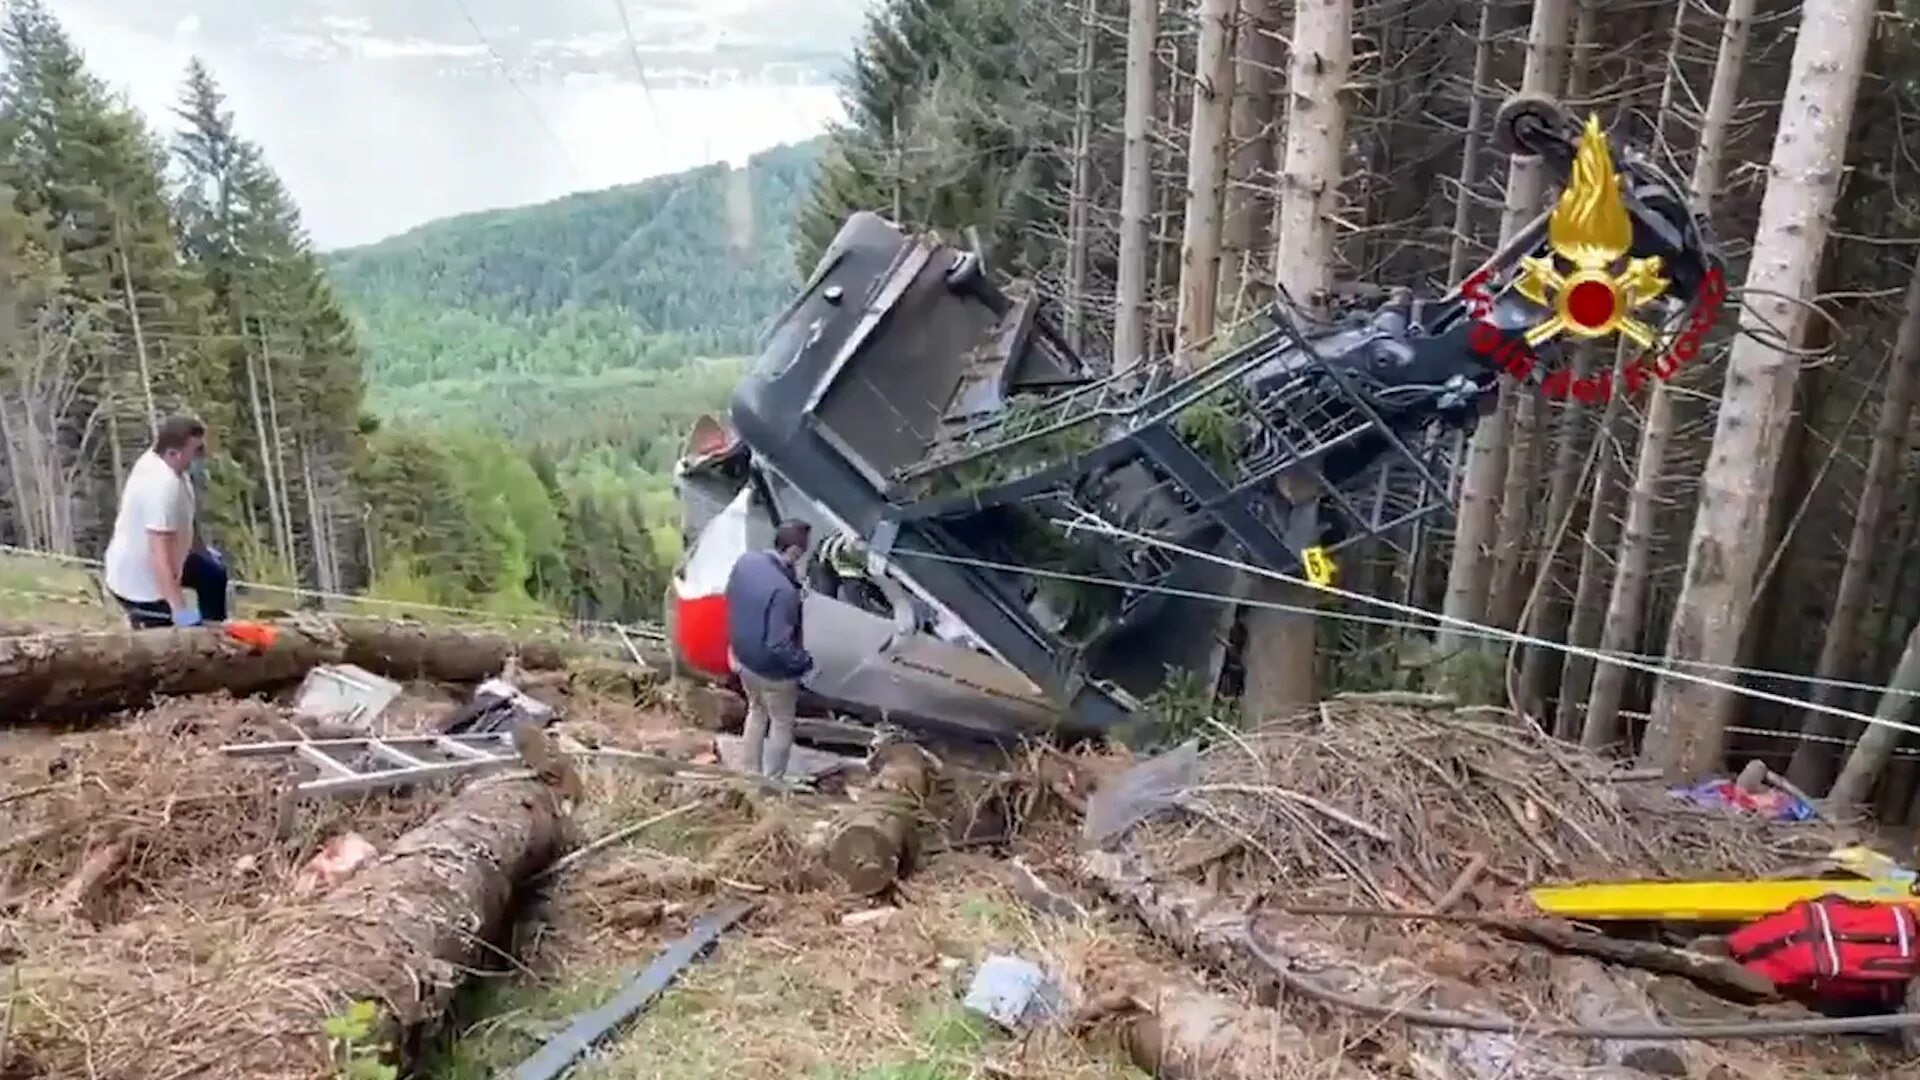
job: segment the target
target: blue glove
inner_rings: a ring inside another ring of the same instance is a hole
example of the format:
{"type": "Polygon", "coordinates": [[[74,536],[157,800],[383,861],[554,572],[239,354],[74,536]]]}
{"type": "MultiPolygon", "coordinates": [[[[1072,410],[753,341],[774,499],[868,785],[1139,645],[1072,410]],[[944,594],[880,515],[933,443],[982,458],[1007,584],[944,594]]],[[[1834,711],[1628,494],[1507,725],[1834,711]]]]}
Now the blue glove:
{"type": "Polygon", "coordinates": [[[172,611],[173,625],[177,627],[191,627],[201,625],[202,617],[197,608],[185,608],[172,611]]]}

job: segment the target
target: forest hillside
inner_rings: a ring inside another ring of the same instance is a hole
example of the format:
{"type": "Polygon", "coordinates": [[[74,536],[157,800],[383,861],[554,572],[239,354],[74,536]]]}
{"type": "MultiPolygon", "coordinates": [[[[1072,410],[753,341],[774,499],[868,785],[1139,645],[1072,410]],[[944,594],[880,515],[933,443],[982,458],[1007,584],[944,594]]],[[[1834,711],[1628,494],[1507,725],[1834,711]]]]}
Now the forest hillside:
{"type": "Polygon", "coordinates": [[[680,540],[667,477],[675,445],[696,413],[722,406],[739,364],[795,279],[789,235],[818,147],[782,147],[735,169],[722,165],[542,206],[435,222],[378,245],[322,256],[307,237],[298,208],[255,141],[237,127],[212,72],[196,61],[183,75],[178,107],[166,118],[136,113],[104,74],[94,72],[42,0],[17,0],[0,17],[0,451],[0,542],[56,555],[98,558],[121,484],[158,418],[177,409],[199,413],[215,433],[201,528],[251,581],[516,613],[630,620],[654,618],[680,540]]]}

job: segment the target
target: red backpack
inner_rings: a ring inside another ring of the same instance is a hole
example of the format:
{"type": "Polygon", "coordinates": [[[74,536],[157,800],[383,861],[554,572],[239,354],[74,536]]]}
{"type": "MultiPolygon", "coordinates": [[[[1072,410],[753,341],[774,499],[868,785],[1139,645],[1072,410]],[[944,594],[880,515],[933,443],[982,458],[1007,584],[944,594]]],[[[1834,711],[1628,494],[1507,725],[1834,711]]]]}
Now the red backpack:
{"type": "Polygon", "coordinates": [[[1907,982],[1920,974],[1920,927],[1914,910],[1906,906],[1853,900],[1835,894],[1800,903],[1739,929],[1726,939],[1733,958],[1747,968],[1772,980],[1782,991],[1806,993],[1827,1000],[1865,1003],[1897,1001],[1907,982]]]}

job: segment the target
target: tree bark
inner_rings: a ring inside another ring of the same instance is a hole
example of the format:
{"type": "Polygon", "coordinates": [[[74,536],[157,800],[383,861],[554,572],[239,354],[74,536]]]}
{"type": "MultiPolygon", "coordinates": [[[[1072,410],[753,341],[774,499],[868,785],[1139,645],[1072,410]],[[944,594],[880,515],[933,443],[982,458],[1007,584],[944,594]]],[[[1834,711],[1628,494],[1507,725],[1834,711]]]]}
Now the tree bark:
{"type": "Polygon", "coordinates": [[[1285,121],[1282,90],[1285,47],[1280,35],[1285,15],[1283,0],[1243,0],[1235,44],[1234,92],[1230,118],[1230,150],[1223,212],[1220,299],[1221,317],[1231,324],[1264,301],[1267,293],[1257,259],[1268,243],[1274,209],[1269,185],[1274,171],[1274,131],[1285,121]]]}
{"type": "MultiPolygon", "coordinates": [[[[448,682],[478,682],[499,673],[511,655],[526,670],[552,670],[564,667],[569,656],[601,651],[580,643],[515,637],[501,632],[381,620],[343,618],[335,621],[345,640],[345,661],[396,679],[425,679],[448,682]]],[[[663,657],[643,654],[649,665],[664,671],[663,657]]]]}
{"type": "Polygon", "coordinates": [[[1134,1066],[1159,1080],[1266,1080],[1278,1076],[1311,1076],[1325,1080],[1362,1080],[1373,1075],[1345,1057],[1337,1041],[1309,1034],[1273,1010],[1251,1006],[1159,973],[1156,980],[1143,973],[1131,999],[1146,1011],[1126,1024],[1126,1043],[1134,1066]]]}
{"type": "MultiPolygon", "coordinates": [[[[1501,1009],[1470,986],[1442,978],[1404,959],[1374,964],[1348,954],[1343,948],[1306,930],[1297,920],[1271,912],[1248,914],[1244,905],[1190,882],[1153,880],[1128,856],[1096,850],[1083,856],[1082,871],[1095,887],[1128,907],[1156,935],[1192,959],[1257,986],[1272,986],[1277,975],[1256,956],[1255,948],[1286,961],[1289,970],[1310,974],[1314,983],[1341,994],[1373,1000],[1387,1007],[1420,1002],[1432,994],[1444,994],[1450,1009],[1474,1008],[1498,1016],[1501,1009]]],[[[1623,1077],[1637,1075],[1617,1069],[1579,1070],[1588,1064],[1577,1049],[1510,1036],[1408,1026],[1403,1033],[1413,1052],[1408,1058],[1417,1075],[1433,1080],[1471,1078],[1511,1080],[1554,1080],[1571,1075],[1623,1077]]]]}
{"type": "Polygon", "coordinates": [[[1074,350],[1085,352],[1089,265],[1093,236],[1090,228],[1093,174],[1092,145],[1095,127],[1094,86],[1094,66],[1097,54],[1097,0],[1082,0],[1078,33],[1074,143],[1074,166],[1069,194],[1067,296],[1063,331],[1074,350]]]}
{"type": "MultiPolygon", "coordinates": [[[[1675,432],[1676,416],[1673,392],[1665,380],[1655,380],[1650,390],[1638,450],[1634,482],[1630,492],[1599,647],[1604,652],[1630,651],[1639,637],[1644,619],[1660,489],[1669,447],[1675,432]]],[[[1692,184],[1697,211],[1710,214],[1723,175],[1725,151],[1742,73],[1755,0],[1730,0],[1723,22],[1722,34],[1694,161],[1692,184]]],[[[1603,664],[1595,674],[1580,737],[1582,744],[1596,750],[1612,743],[1618,738],[1618,716],[1627,669],[1615,664],[1603,664]]]]}
{"type": "MultiPolygon", "coordinates": [[[[1733,346],[1683,579],[1667,642],[1668,657],[1730,667],[1737,660],[1763,552],[1753,539],[1764,535],[1800,360],[1770,345],[1767,332],[1792,342],[1802,335],[1839,185],[1852,116],[1876,13],[1873,0],[1810,0],[1804,6],[1746,282],[1741,335],[1733,346]]],[[[1656,689],[1643,759],[1677,777],[1697,776],[1722,766],[1731,697],[1726,690],[1664,678],[1656,689]]]]}
{"type": "MultiPolygon", "coordinates": [[[[1353,10],[1351,0],[1296,0],[1288,83],[1289,98],[1273,271],[1277,288],[1307,312],[1323,311],[1332,282],[1335,234],[1332,214],[1338,202],[1347,138],[1347,107],[1341,96],[1352,66],[1353,10]]],[[[1315,698],[1315,663],[1317,619],[1261,606],[1248,612],[1244,667],[1248,671],[1243,701],[1254,718],[1274,717],[1315,698]]],[[[1316,591],[1262,577],[1251,590],[1256,600],[1312,608],[1320,598],[1316,591]]],[[[1282,495],[1295,504],[1320,497],[1319,491],[1282,486],[1282,495]]]]}
{"type": "Polygon", "coordinates": [[[1152,151],[1149,131],[1155,100],[1159,0],[1131,0],[1127,36],[1122,189],[1113,340],[1113,369],[1120,372],[1145,361],[1147,354],[1149,256],[1153,249],[1150,227],[1153,194],[1152,151]]]}
{"type": "Polygon", "coordinates": [[[1187,187],[1176,320],[1175,364],[1189,367],[1199,362],[1213,335],[1219,293],[1223,208],[1222,183],[1225,176],[1234,89],[1233,42],[1238,0],[1202,0],[1196,18],[1199,30],[1187,166],[1187,187]]]}
{"type": "Polygon", "coordinates": [[[474,683],[499,673],[510,655],[526,670],[563,668],[569,655],[590,651],[590,646],[519,640],[500,634],[346,618],[321,630],[283,622],[272,647],[259,651],[231,640],[217,628],[59,633],[0,641],[0,715],[9,724],[83,720],[148,705],[153,698],[225,691],[240,695],[270,690],[296,682],[315,666],[346,661],[392,678],[474,683]]]}
{"type": "MultiPolygon", "coordinates": [[[[1817,683],[1812,690],[1813,701],[1832,707],[1846,698],[1831,682],[1849,677],[1870,582],[1877,567],[1892,491],[1906,443],[1916,384],[1920,379],[1920,269],[1918,265],[1911,280],[1877,419],[1840,578],[1816,670],[1817,683]]],[[[1839,718],[1827,713],[1808,712],[1801,727],[1808,737],[1797,746],[1788,770],[1789,780],[1810,791],[1824,786],[1837,755],[1830,739],[1843,729],[1839,718]]]]}
{"type": "Polygon", "coordinates": [[[875,751],[872,782],[863,798],[842,814],[834,826],[826,856],[827,865],[855,895],[874,896],[886,890],[910,870],[915,852],[915,834],[918,817],[932,786],[926,754],[911,743],[896,743],[875,751]]]}
{"type": "Polygon", "coordinates": [[[560,842],[562,815],[553,792],[536,780],[500,777],[475,781],[426,824],[402,836],[386,854],[314,904],[277,909],[268,919],[279,925],[250,939],[264,944],[259,954],[241,956],[202,993],[207,1007],[199,1016],[204,1044],[221,1051],[217,1060],[236,1075],[305,1080],[330,1063],[322,1023],[356,1000],[372,1000],[383,1006],[378,1041],[386,1041],[444,1017],[465,974],[491,965],[486,942],[498,936],[507,919],[516,887],[550,862],[560,842]]]}
{"type": "MultiPolygon", "coordinates": [[[[1443,610],[1450,619],[1480,622],[1487,611],[1501,494],[1507,472],[1509,426],[1521,391],[1510,381],[1502,382],[1500,407],[1479,420],[1469,442],[1443,610]]],[[[1568,0],[1534,0],[1523,78],[1523,92],[1552,93],[1562,82],[1567,57],[1570,24],[1568,0]]],[[[1542,198],[1541,164],[1538,159],[1515,156],[1510,160],[1506,205],[1499,236],[1504,243],[1538,213],[1542,198]]],[[[1457,651],[1465,641],[1455,621],[1440,630],[1438,640],[1443,652],[1457,651]]]]}
{"type": "Polygon", "coordinates": [[[1854,747],[1829,794],[1829,801],[1838,808],[1849,809],[1867,801],[1877,780],[1901,738],[1902,729],[1891,724],[1911,725],[1918,699],[1911,695],[1920,692],[1920,622],[1916,624],[1907,639],[1905,648],[1876,710],[1875,719],[1883,722],[1869,725],[1854,747]]]}

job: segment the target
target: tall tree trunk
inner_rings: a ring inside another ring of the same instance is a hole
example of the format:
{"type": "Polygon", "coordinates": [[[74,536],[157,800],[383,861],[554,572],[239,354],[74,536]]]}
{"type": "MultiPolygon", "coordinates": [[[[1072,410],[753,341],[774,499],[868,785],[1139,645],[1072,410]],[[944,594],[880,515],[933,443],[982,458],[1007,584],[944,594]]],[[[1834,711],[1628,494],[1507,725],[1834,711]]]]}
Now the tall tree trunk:
{"type": "Polygon", "coordinates": [[[263,405],[256,359],[251,349],[245,351],[246,372],[250,405],[262,472],[268,500],[269,520],[273,531],[277,554],[282,563],[289,563],[291,559],[290,545],[280,519],[278,511],[280,504],[276,474],[271,465],[270,457],[272,444],[269,440],[265,409],[263,405]]]}
{"type": "Polygon", "coordinates": [[[4,444],[9,480],[13,495],[12,501],[20,528],[19,542],[28,549],[43,550],[44,538],[34,506],[34,499],[30,477],[21,460],[21,452],[16,443],[12,429],[10,404],[5,395],[0,395],[0,444],[4,444]]]}
{"type": "MultiPolygon", "coordinates": [[[[1281,182],[1274,274],[1277,288],[1308,311],[1322,310],[1332,281],[1335,232],[1332,214],[1339,196],[1346,142],[1347,108],[1340,95],[1352,66],[1352,0],[1296,0],[1288,87],[1290,99],[1281,182]]],[[[1263,607],[1249,612],[1247,623],[1245,703],[1255,717],[1268,718],[1315,699],[1316,619],[1263,607]]],[[[1259,600],[1312,608],[1319,598],[1314,590],[1262,578],[1254,592],[1259,600]]],[[[1318,490],[1282,488],[1282,495],[1295,504],[1318,498],[1318,490]]]]}
{"type": "MultiPolygon", "coordinates": [[[[1849,677],[1869,585],[1877,565],[1892,491],[1906,443],[1916,384],[1920,379],[1920,266],[1916,266],[1905,300],[1905,307],[1890,362],[1843,566],[1816,671],[1813,700],[1828,707],[1841,703],[1845,696],[1830,681],[1849,677]]],[[[1809,737],[1798,744],[1789,767],[1789,778],[1809,791],[1825,786],[1837,756],[1830,739],[1843,729],[1839,718],[1827,713],[1807,712],[1801,728],[1809,737]]]]}
{"type": "Polygon", "coordinates": [[[268,432],[271,445],[263,448],[269,471],[275,475],[278,498],[276,513],[283,536],[283,547],[287,564],[286,568],[296,583],[300,580],[297,538],[291,501],[291,486],[287,478],[285,445],[278,414],[278,395],[274,379],[274,359],[263,325],[259,332],[261,348],[260,364],[267,411],[268,432]]]}
{"type": "Polygon", "coordinates": [[[1176,365],[1188,366],[1198,363],[1213,334],[1218,302],[1222,230],[1222,182],[1225,176],[1234,87],[1233,37],[1237,14],[1237,0],[1202,0],[1196,16],[1199,28],[1187,167],[1187,196],[1183,229],[1174,354],[1176,365]]]}
{"type": "Polygon", "coordinates": [[[1870,725],[1855,745],[1829,795],[1829,802],[1840,809],[1851,808],[1867,801],[1877,780],[1902,736],[1902,730],[1891,724],[1911,724],[1920,691],[1920,621],[1908,635],[1904,651],[1875,712],[1876,723],[1870,725]]]}
{"type": "MultiPolygon", "coordinates": [[[[1596,457],[1566,641],[1571,645],[1590,649],[1600,636],[1605,602],[1605,554],[1613,546],[1620,523],[1612,508],[1619,469],[1618,456],[1605,445],[1596,457]]],[[[1567,654],[1562,663],[1554,730],[1567,737],[1583,728],[1583,709],[1596,665],[1588,654],[1567,654]]],[[[1609,396],[1593,437],[1607,444],[1615,440],[1625,408],[1625,396],[1617,392],[1609,396]]],[[[1613,363],[1614,387],[1620,387],[1631,355],[1624,341],[1615,348],[1613,363]]]]}
{"type": "Polygon", "coordinates": [[[1274,168],[1274,133],[1284,121],[1283,74],[1279,69],[1286,57],[1280,33],[1284,17],[1283,0],[1242,0],[1242,16],[1235,40],[1234,92],[1230,120],[1231,151],[1229,155],[1222,230],[1223,244],[1220,297],[1224,318],[1231,324],[1266,298],[1256,260],[1267,244],[1274,207],[1268,184],[1274,168]]]}
{"type": "MultiPolygon", "coordinates": [[[[1579,452],[1580,404],[1570,395],[1558,405],[1558,420],[1550,429],[1547,422],[1554,409],[1541,393],[1525,394],[1517,404],[1515,427],[1516,453],[1510,453],[1497,528],[1495,563],[1489,599],[1490,622],[1501,628],[1515,628],[1523,617],[1529,621],[1529,633],[1540,636],[1550,628],[1557,638],[1558,591],[1552,585],[1560,521],[1572,500],[1579,452]],[[1549,497],[1544,514],[1534,517],[1542,464],[1549,460],[1548,444],[1554,445],[1549,473],[1549,497]],[[1524,586],[1531,565],[1538,560],[1540,585],[1524,586]],[[1528,550],[1536,537],[1550,545],[1528,550]]],[[[1589,59],[1595,28],[1594,3],[1575,0],[1573,44],[1567,71],[1565,100],[1576,108],[1586,105],[1589,59]]],[[[1521,672],[1521,707],[1539,716],[1549,650],[1534,647],[1525,653],[1533,670],[1521,672]]],[[[1591,367],[1592,352],[1574,347],[1571,360],[1585,377],[1591,367]]]]}
{"type": "MultiPolygon", "coordinates": [[[[1486,613],[1500,496],[1507,470],[1509,426],[1518,394],[1531,392],[1508,381],[1502,383],[1500,407],[1480,419],[1469,442],[1443,610],[1450,620],[1480,622],[1486,613]]],[[[1522,89],[1532,93],[1550,93],[1561,85],[1565,68],[1570,19],[1569,0],[1534,0],[1522,89]]],[[[1538,158],[1514,156],[1510,160],[1505,209],[1499,237],[1504,243],[1538,213],[1542,198],[1543,178],[1538,158]]],[[[1454,621],[1438,633],[1442,652],[1456,652],[1465,641],[1454,621]]]]}
{"type": "Polygon", "coordinates": [[[321,500],[316,487],[315,469],[308,440],[296,434],[295,439],[300,459],[304,493],[309,526],[308,531],[317,588],[325,592],[338,592],[338,584],[332,573],[332,560],[329,552],[330,540],[321,500]]]}
{"type": "Polygon", "coordinates": [[[149,439],[157,430],[158,418],[151,370],[142,322],[132,281],[132,274],[121,221],[115,216],[115,237],[120,261],[124,302],[135,345],[135,352],[149,427],[149,439]]]}
{"type": "Polygon", "coordinates": [[[1096,55],[1098,0],[1082,0],[1077,55],[1074,143],[1074,165],[1069,196],[1067,298],[1064,331],[1074,350],[1084,352],[1086,344],[1087,295],[1092,234],[1090,230],[1093,169],[1091,150],[1094,130],[1093,78],[1096,55]]]}
{"type": "Polygon", "coordinates": [[[1131,0],[1128,25],[1124,117],[1123,169],[1120,213],[1121,219],[1116,290],[1113,367],[1118,372],[1142,363],[1147,357],[1149,255],[1155,250],[1150,230],[1153,193],[1151,127],[1155,97],[1159,0],[1131,0]]]}
{"type": "MultiPolygon", "coordinates": [[[[1763,552],[1753,539],[1764,534],[1798,370],[1798,359],[1767,343],[1762,327],[1790,341],[1801,337],[1844,165],[1843,160],[1865,56],[1875,20],[1874,0],[1809,0],[1804,4],[1746,283],[1741,336],[1734,342],[1680,592],[1666,648],[1670,659],[1728,666],[1736,661],[1763,552]]],[[[1727,690],[1662,678],[1655,692],[1644,759],[1676,776],[1695,776],[1721,767],[1731,698],[1727,690]]]]}
{"type": "MultiPolygon", "coordinates": [[[[1676,423],[1674,394],[1665,380],[1652,381],[1642,427],[1634,481],[1629,496],[1599,648],[1603,651],[1630,651],[1637,640],[1644,621],[1660,488],[1676,423]]],[[[1710,214],[1719,192],[1730,126],[1745,59],[1755,0],[1729,0],[1707,103],[1698,140],[1692,178],[1696,210],[1710,214]]],[[[1594,675],[1581,742],[1592,749],[1607,746],[1618,738],[1618,717],[1627,671],[1618,664],[1602,664],[1594,675]]]]}

